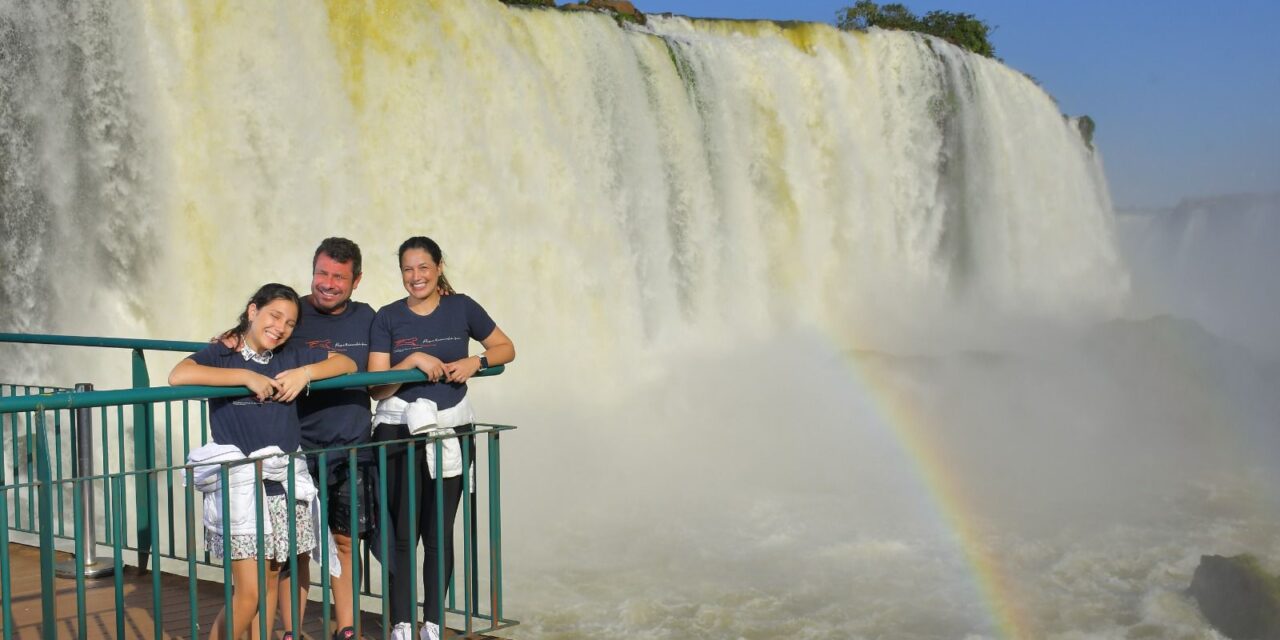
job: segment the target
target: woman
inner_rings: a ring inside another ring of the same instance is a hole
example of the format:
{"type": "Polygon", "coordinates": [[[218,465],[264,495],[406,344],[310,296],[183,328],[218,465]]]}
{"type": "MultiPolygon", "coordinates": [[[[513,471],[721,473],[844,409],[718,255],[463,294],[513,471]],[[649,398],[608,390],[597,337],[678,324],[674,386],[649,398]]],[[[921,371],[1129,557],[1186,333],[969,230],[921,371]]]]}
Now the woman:
{"type": "MultiPolygon", "coordinates": [[[[201,448],[219,453],[201,457],[205,463],[226,462],[278,452],[289,453],[299,450],[300,429],[294,400],[316,380],[356,371],[355,363],[344,355],[297,348],[288,343],[299,317],[299,295],[287,285],[271,283],[260,288],[249,300],[236,325],[205,348],[178,363],[169,375],[169,385],[245,386],[253,393],[249,396],[211,399],[209,416],[214,446],[201,448]]],[[[233,638],[238,638],[251,628],[259,603],[257,566],[260,559],[267,561],[265,606],[262,612],[269,631],[272,627],[276,598],[275,590],[279,569],[289,558],[289,507],[285,484],[287,459],[282,456],[263,460],[264,469],[271,462],[277,480],[263,480],[265,529],[263,549],[258,547],[256,525],[257,491],[247,492],[249,505],[233,501],[230,513],[218,515],[227,521],[223,525],[211,526],[208,511],[220,501],[216,498],[206,498],[206,547],[214,556],[222,556],[225,530],[230,532],[230,559],[234,593],[231,604],[233,615],[233,638]]],[[[297,490],[294,507],[297,552],[307,552],[315,546],[310,507],[297,490]]],[[[209,638],[216,640],[225,637],[225,606],[214,621],[209,638]]],[[[303,457],[295,462],[295,488],[310,483],[303,457]]],[[[253,465],[232,465],[230,472],[252,471],[253,465]]],[[[235,496],[237,483],[233,479],[229,490],[235,496]]],[[[216,469],[216,465],[208,464],[203,469],[216,469]]]]}
{"type": "MultiPolygon", "coordinates": [[[[433,240],[420,236],[407,239],[399,248],[399,263],[407,297],[380,308],[371,328],[368,371],[420,369],[427,377],[425,382],[383,385],[371,388],[370,393],[379,402],[374,421],[374,442],[405,440],[423,432],[425,427],[470,429],[475,417],[466,398],[466,381],[480,369],[513,361],[515,353],[513,344],[479,304],[465,295],[454,293],[443,272],[444,264],[441,249],[433,240]],[[471,339],[478,340],[485,349],[477,356],[468,356],[468,346],[471,339]]],[[[443,617],[438,605],[440,575],[447,584],[453,568],[453,525],[462,491],[457,437],[443,442],[454,450],[455,465],[443,464],[444,504],[444,540],[437,541],[436,494],[432,480],[435,455],[424,455],[429,448],[425,438],[415,449],[415,482],[417,533],[426,542],[421,574],[425,583],[423,607],[426,621],[421,633],[423,639],[438,640],[443,617]],[[443,567],[437,566],[437,553],[442,545],[445,562],[443,567]]],[[[388,446],[388,504],[391,510],[394,545],[389,554],[390,584],[392,639],[411,640],[414,603],[410,601],[409,583],[417,540],[409,538],[408,463],[404,445],[388,446]]],[[[471,440],[465,438],[462,446],[471,446],[471,440]]]]}

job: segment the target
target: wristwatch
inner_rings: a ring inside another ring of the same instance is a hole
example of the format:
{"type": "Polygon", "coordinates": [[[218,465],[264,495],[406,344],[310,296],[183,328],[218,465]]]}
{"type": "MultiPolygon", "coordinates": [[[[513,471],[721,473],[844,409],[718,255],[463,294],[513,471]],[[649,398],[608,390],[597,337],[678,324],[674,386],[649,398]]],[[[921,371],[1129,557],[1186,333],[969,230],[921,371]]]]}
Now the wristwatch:
{"type": "Polygon", "coordinates": [[[480,365],[480,369],[485,369],[489,368],[489,363],[487,357],[483,354],[479,354],[480,365]]]}

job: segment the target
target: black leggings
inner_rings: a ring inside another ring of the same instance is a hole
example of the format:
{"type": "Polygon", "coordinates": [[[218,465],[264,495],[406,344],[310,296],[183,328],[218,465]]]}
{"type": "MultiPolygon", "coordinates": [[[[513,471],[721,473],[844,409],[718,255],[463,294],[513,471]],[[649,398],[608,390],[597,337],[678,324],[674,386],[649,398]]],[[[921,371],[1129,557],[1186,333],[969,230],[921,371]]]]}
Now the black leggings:
{"type": "MultiPolygon", "coordinates": [[[[413,611],[410,589],[411,569],[419,538],[424,541],[425,551],[419,576],[424,578],[425,586],[422,592],[425,620],[441,625],[442,616],[437,606],[441,594],[438,587],[440,573],[437,564],[438,549],[436,511],[436,490],[426,462],[427,452],[435,453],[429,442],[424,438],[415,445],[414,458],[415,494],[417,501],[417,539],[410,540],[410,515],[407,450],[404,444],[387,446],[387,504],[392,530],[394,557],[389,580],[390,619],[393,624],[412,621],[413,611]]],[[[447,590],[454,564],[453,528],[462,491],[462,476],[443,479],[444,525],[444,579],[447,590]]],[[[374,430],[373,441],[380,442],[408,439],[410,435],[406,424],[381,424],[374,430]]],[[[474,453],[473,438],[463,437],[460,444],[474,453]]]]}

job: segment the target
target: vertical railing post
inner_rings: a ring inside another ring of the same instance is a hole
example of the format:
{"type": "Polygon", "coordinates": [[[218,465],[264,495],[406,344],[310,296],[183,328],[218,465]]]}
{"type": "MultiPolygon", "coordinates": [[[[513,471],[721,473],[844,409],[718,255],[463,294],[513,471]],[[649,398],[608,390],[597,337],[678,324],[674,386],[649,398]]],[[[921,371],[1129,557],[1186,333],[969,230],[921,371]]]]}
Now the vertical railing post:
{"type": "MultiPolygon", "coordinates": [[[[297,514],[296,479],[297,467],[295,455],[288,455],[286,502],[288,506],[287,517],[288,534],[289,538],[287,571],[289,572],[290,597],[289,601],[290,625],[285,630],[291,638],[295,636],[301,637],[301,631],[302,623],[300,619],[299,589],[306,586],[301,584],[297,561],[298,552],[297,543],[297,514]]],[[[328,527],[322,527],[326,532],[328,527]]]]}
{"type": "Polygon", "coordinates": [[[52,495],[53,490],[48,449],[44,409],[42,407],[35,410],[35,436],[38,514],[40,550],[39,555],[42,608],[42,637],[48,640],[57,640],[57,618],[55,574],[55,557],[53,523],[54,519],[52,495]]]}
{"type": "MultiPolygon", "coordinates": [[[[475,519],[473,495],[470,491],[471,484],[474,480],[470,467],[473,455],[471,448],[474,436],[457,436],[462,454],[462,494],[459,499],[462,504],[464,541],[463,586],[464,632],[469,637],[473,631],[473,617],[478,610],[474,605],[476,594],[474,590],[476,585],[473,579],[476,566],[475,546],[473,537],[475,533],[475,519]]],[[[470,427],[474,432],[474,424],[470,427]]]]}
{"type": "MultiPolygon", "coordinates": [[[[219,470],[219,486],[221,490],[222,521],[221,525],[222,539],[223,587],[224,591],[225,631],[223,638],[234,638],[233,578],[232,574],[231,513],[229,468],[228,463],[221,463],[219,470]]],[[[262,498],[262,492],[257,490],[255,502],[260,502],[262,498]]]]}
{"type": "MultiPolygon", "coordinates": [[[[126,622],[124,571],[113,572],[115,612],[115,638],[125,638],[126,622]]],[[[116,566],[123,566],[124,560],[123,552],[126,527],[123,508],[118,508],[110,511],[113,540],[118,541],[113,544],[113,560],[116,566]]],[[[127,475],[122,472],[117,474],[110,475],[110,493],[114,505],[125,505],[125,499],[127,475]]]]}
{"type": "MultiPolygon", "coordinates": [[[[378,459],[379,527],[380,541],[384,559],[391,557],[390,546],[391,542],[387,536],[390,529],[390,508],[388,496],[388,453],[386,444],[379,444],[377,453],[378,459]]],[[[382,625],[384,630],[393,628],[390,617],[389,586],[389,575],[392,567],[384,565],[381,571],[381,591],[383,600],[382,613],[382,625]]],[[[410,610],[415,612],[411,619],[416,620],[416,603],[412,603],[415,608],[410,610]]],[[[409,564],[412,568],[414,564],[411,560],[409,564]]],[[[358,609],[356,615],[359,620],[358,609]]],[[[355,582],[352,589],[355,590],[355,582]]]]}
{"type": "MultiPolygon", "coordinates": [[[[13,620],[12,599],[12,580],[9,553],[9,516],[8,489],[0,482],[0,551],[4,551],[0,555],[0,613],[5,621],[13,620]]],[[[13,636],[13,625],[6,623],[3,627],[2,634],[3,640],[11,640],[13,636]]]]}
{"type": "Polygon", "coordinates": [[[194,467],[188,467],[186,473],[189,480],[184,483],[186,503],[185,524],[188,583],[188,610],[190,634],[191,639],[199,637],[197,576],[196,541],[197,522],[195,518],[194,467]]]}
{"type": "MultiPolygon", "coordinates": [[[[409,547],[416,552],[419,536],[418,524],[419,518],[418,506],[420,500],[417,494],[418,472],[416,465],[415,443],[411,438],[406,444],[406,454],[405,459],[408,514],[408,538],[411,542],[409,547]]],[[[417,571],[418,564],[416,560],[409,563],[410,575],[408,580],[411,603],[415,621],[419,605],[417,586],[419,579],[417,571]]],[[[420,489],[424,492],[428,489],[424,486],[420,489]]],[[[425,456],[422,464],[426,464],[425,456]]],[[[386,501],[386,496],[381,499],[386,501]]]]}
{"type": "MultiPolygon", "coordinates": [[[[433,481],[435,500],[435,505],[436,565],[436,606],[440,618],[439,623],[441,634],[444,635],[446,624],[446,594],[451,576],[446,575],[445,539],[444,478],[443,455],[443,442],[441,437],[436,436],[431,439],[435,460],[435,467],[436,473],[433,481]]],[[[432,579],[432,576],[427,576],[423,579],[432,579]]],[[[452,535],[451,529],[448,535],[452,535]]]]}
{"type": "MultiPolygon", "coordinates": [[[[78,486],[82,486],[80,505],[84,514],[83,535],[78,536],[76,556],[83,561],[84,578],[96,578],[108,576],[115,570],[114,562],[97,558],[96,503],[92,481],[87,479],[94,475],[94,455],[96,451],[93,429],[93,410],[89,408],[77,408],[72,427],[76,450],[73,471],[74,479],[78,486]]],[[[65,577],[76,577],[77,559],[59,564],[58,575],[65,577]]],[[[89,383],[76,383],[75,392],[93,392],[93,385],[89,383]]]]}
{"type": "Polygon", "coordinates": [[[494,626],[503,619],[502,560],[501,535],[501,493],[499,431],[492,431],[489,436],[489,485],[490,585],[491,613],[494,626]]]}
{"type": "MultiPolygon", "coordinates": [[[[330,628],[331,610],[331,581],[329,557],[331,551],[330,544],[331,535],[322,535],[318,541],[319,549],[318,557],[321,570],[320,576],[322,616],[321,636],[328,636],[335,630],[330,628]]],[[[316,517],[318,522],[323,524],[322,530],[328,530],[329,517],[328,506],[329,502],[328,485],[327,452],[320,451],[317,464],[318,478],[317,488],[319,493],[319,513],[316,517]]],[[[351,566],[343,566],[340,571],[346,571],[350,576],[351,566]]],[[[355,535],[358,548],[358,533],[355,535]]],[[[353,527],[350,531],[359,531],[353,527]]]]}
{"type": "MultiPolygon", "coordinates": [[[[83,640],[87,637],[88,623],[86,600],[86,579],[84,575],[84,555],[80,553],[75,553],[72,561],[75,585],[76,599],[76,610],[78,637],[83,640]]],[[[73,534],[77,540],[83,538],[85,513],[83,496],[84,490],[84,481],[73,481],[73,534]]]]}
{"type": "MultiPolygon", "coordinates": [[[[349,530],[352,534],[351,559],[351,567],[343,567],[343,571],[350,571],[352,610],[354,614],[353,621],[357,637],[363,638],[361,585],[370,583],[372,579],[364,580],[362,572],[369,570],[362,566],[359,520],[360,501],[364,497],[359,495],[359,481],[355,476],[357,465],[357,450],[353,447],[347,450],[349,492],[351,497],[351,508],[349,512],[349,530]]],[[[374,543],[373,533],[369,531],[365,547],[366,554],[374,543]]],[[[365,505],[371,523],[374,516],[372,512],[374,505],[365,505]]],[[[386,499],[385,494],[379,494],[379,504],[386,499]]],[[[384,594],[384,608],[387,606],[384,594]]],[[[370,482],[367,476],[363,481],[370,482]]],[[[385,543],[383,549],[385,553],[385,543]]]]}
{"type": "MultiPolygon", "coordinates": [[[[155,496],[152,491],[152,484],[147,474],[136,474],[135,479],[137,541],[138,547],[138,565],[140,570],[146,570],[153,543],[154,532],[151,525],[151,512],[155,507],[155,496]]],[[[149,403],[133,404],[134,467],[138,470],[154,468],[154,420],[152,407],[149,403]]],[[[149,388],[149,379],[144,354],[141,349],[132,349],[132,378],[133,388],[149,388]]]]}
{"type": "MultiPolygon", "coordinates": [[[[160,598],[162,593],[161,584],[161,571],[160,560],[162,556],[157,548],[156,564],[151,572],[152,586],[152,601],[154,609],[153,618],[153,638],[163,638],[163,609],[160,605],[160,598]]],[[[151,496],[158,497],[158,471],[149,471],[141,474],[146,479],[151,496]]],[[[159,532],[159,510],[154,503],[149,511],[149,529],[153,532],[159,532]]],[[[154,465],[147,468],[154,469],[154,465]]]]}

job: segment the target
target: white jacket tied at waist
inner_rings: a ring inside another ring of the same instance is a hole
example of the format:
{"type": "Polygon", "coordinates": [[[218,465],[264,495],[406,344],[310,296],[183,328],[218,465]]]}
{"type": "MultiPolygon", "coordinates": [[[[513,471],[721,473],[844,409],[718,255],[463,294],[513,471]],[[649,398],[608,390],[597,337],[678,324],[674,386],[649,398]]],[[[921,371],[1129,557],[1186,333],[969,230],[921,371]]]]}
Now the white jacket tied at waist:
{"type": "MultiPolygon", "coordinates": [[[[236,446],[211,443],[189,452],[187,463],[195,466],[186,480],[204,493],[204,509],[203,522],[206,528],[222,533],[224,516],[229,522],[229,533],[234,534],[256,534],[257,511],[259,502],[265,502],[263,488],[256,482],[254,465],[248,463],[231,466],[227,469],[230,514],[223,514],[220,471],[223,463],[261,459],[264,479],[288,484],[289,457],[279,447],[273,446],[262,448],[244,456],[236,446]]],[[[305,457],[298,457],[295,462],[295,501],[308,503],[317,497],[318,492],[307,469],[305,457]]],[[[272,529],[270,518],[264,517],[264,534],[269,534],[272,529]]],[[[310,527],[314,524],[307,522],[298,525],[310,527]]]]}
{"type": "MultiPolygon", "coordinates": [[[[436,403],[428,399],[419,399],[411,403],[393,396],[378,402],[373,421],[375,429],[379,424],[407,424],[410,433],[414,435],[448,436],[456,433],[454,428],[475,423],[475,413],[468,399],[464,397],[456,406],[438,411],[436,403]]],[[[459,438],[447,438],[442,440],[442,457],[443,477],[456,477],[462,473],[462,458],[459,438]]],[[[428,450],[426,457],[431,478],[437,478],[434,450],[428,450]]]]}

